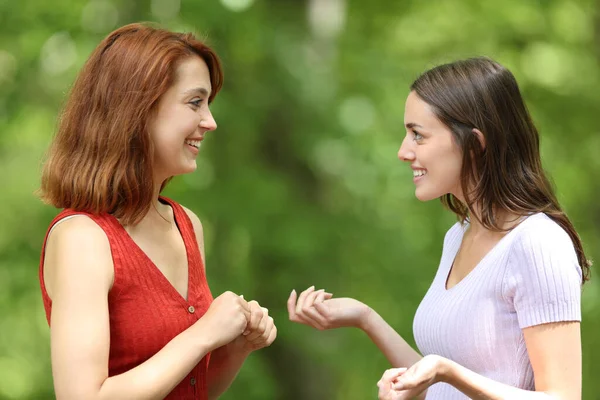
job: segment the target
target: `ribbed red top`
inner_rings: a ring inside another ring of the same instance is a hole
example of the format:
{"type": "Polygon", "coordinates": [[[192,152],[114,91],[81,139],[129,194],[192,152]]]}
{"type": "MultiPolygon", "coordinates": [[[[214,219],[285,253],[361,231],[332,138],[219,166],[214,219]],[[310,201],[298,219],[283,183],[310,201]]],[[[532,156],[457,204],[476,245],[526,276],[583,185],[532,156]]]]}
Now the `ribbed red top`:
{"type": "MultiPolygon", "coordinates": [[[[183,239],[187,253],[188,267],[188,300],[184,299],[148,257],[136,244],[115,217],[109,214],[97,215],[69,210],[62,211],[51,223],[46,234],[42,250],[39,273],[42,296],[49,325],[52,303],[45,288],[43,276],[43,264],[46,241],[51,228],[57,222],[66,217],[77,214],[87,215],[101,227],[107,236],[110,244],[114,266],[114,282],[108,296],[110,331],[109,376],[117,375],[138,366],[156,353],[172,339],[190,326],[205,314],[213,299],[206,278],[192,223],[180,204],[161,196],[162,201],[169,204],[173,209],[175,220],[183,239]]],[[[207,384],[206,380],[209,354],[201,361],[165,399],[207,399],[207,384]]]]}

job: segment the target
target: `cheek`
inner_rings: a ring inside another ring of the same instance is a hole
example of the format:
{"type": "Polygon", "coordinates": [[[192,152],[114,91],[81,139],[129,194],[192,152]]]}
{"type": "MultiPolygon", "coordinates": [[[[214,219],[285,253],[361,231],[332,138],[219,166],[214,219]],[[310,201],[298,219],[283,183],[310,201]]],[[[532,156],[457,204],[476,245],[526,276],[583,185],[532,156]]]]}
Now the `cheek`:
{"type": "Polygon", "coordinates": [[[455,148],[449,146],[441,148],[437,151],[428,155],[428,169],[447,183],[450,183],[460,179],[462,163],[462,158],[459,152],[457,152],[455,148]]]}

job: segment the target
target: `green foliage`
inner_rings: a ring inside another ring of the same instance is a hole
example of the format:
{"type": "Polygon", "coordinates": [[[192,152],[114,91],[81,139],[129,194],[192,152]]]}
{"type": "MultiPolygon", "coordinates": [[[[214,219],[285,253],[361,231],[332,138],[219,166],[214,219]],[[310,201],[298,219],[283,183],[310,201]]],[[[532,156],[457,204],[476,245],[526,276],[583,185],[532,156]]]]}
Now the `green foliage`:
{"type": "MultiPolygon", "coordinates": [[[[421,204],[414,197],[410,170],[395,158],[403,136],[403,108],[408,86],[418,73],[440,62],[481,54],[497,59],[515,72],[541,133],[544,162],[555,181],[559,197],[579,231],[590,257],[599,259],[600,209],[596,199],[600,193],[600,136],[597,111],[600,107],[600,30],[597,1],[548,0],[543,2],[454,0],[442,1],[337,0],[333,1],[250,0],[192,1],[61,0],[49,2],[33,1],[0,3],[0,174],[3,180],[0,240],[0,399],[45,399],[53,397],[49,351],[49,333],[40,299],[37,271],[43,235],[56,210],[41,204],[33,194],[39,184],[40,162],[51,139],[57,113],[80,66],[97,43],[117,25],[149,19],[176,30],[191,30],[205,35],[223,59],[227,82],[212,108],[220,129],[206,137],[195,174],[175,179],[164,193],[196,211],[205,226],[208,277],[214,294],[231,289],[268,307],[280,330],[275,345],[251,356],[224,399],[374,399],[375,384],[389,364],[364,334],[350,330],[319,332],[288,322],[285,303],[291,289],[301,290],[313,284],[343,297],[356,297],[375,308],[406,338],[412,342],[412,317],[437,268],[443,235],[454,219],[436,202],[421,204]]],[[[600,360],[600,285],[595,278],[583,290],[584,399],[595,399],[600,390],[594,367],[600,360]]]]}

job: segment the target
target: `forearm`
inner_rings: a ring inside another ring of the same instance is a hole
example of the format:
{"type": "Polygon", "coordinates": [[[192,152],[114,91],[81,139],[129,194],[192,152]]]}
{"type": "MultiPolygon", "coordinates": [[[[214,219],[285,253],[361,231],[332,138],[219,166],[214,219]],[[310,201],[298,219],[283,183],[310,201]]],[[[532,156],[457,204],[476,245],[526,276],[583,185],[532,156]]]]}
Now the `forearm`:
{"type": "Polygon", "coordinates": [[[423,357],[416,351],[377,313],[371,309],[365,324],[361,327],[373,342],[386,357],[393,367],[409,367],[420,360],[423,357]]]}
{"type": "Polygon", "coordinates": [[[197,332],[190,328],[174,338],[156,354],[140,365],[124,373],[107,378],[103,383],[96,398],[100,400],[109,399],[137,399],[141,400],[162,399],[168,395],[202,359],[211,349],[208,341],[199,336],[197,332]]]}
{"type": "Polygon", "coordinates": [[[251,351],[238,342],[240,341],[235,341],[227,345],[221,347],[213,352],[211,355],[208,371],[207,383],[208,387],[208,400],[216,399],[226,391],[235,379],[244,362],[251,351]]]}
{"type": "MultiPolygon", "coordinates": [[[[517,388],[498,382],[478,374],[450,360],[445,359],[442,373],[440,379],[456,388],[466,395],[475,400],[504,400],[508,399],[513,400],[566,400],[566,397],[559,397],[543,392],[530,391],[517,388]]],[[[574,399],[579,397],[570,397],[569,399],[574,399]]]]}

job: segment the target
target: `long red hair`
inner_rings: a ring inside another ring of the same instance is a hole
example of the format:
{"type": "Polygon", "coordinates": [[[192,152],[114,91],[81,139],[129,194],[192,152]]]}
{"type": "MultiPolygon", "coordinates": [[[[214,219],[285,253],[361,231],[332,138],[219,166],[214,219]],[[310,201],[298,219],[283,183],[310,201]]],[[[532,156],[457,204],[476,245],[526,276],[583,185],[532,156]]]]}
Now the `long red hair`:
{"type": "Polygon", "coordinates": [[[223,75],[221,65],[216,53],[190,33],[177,33],[138,23],[124,26],[110,33],[94,50],[78,75],[59,119],[58,128],[42,172],[41,197],[43,201],[58,208],[66,208],[98,214],[110,213],[127,225],[139,222],[151,207],[154,193],[153,172],[153,148],[148,132],[148,124],[156,110],[160,98],[174,82],[176,66],[182,59],[192,56],[200,56],[208,66],[212,88],[210,103],[222,87],[223,75]]]}

